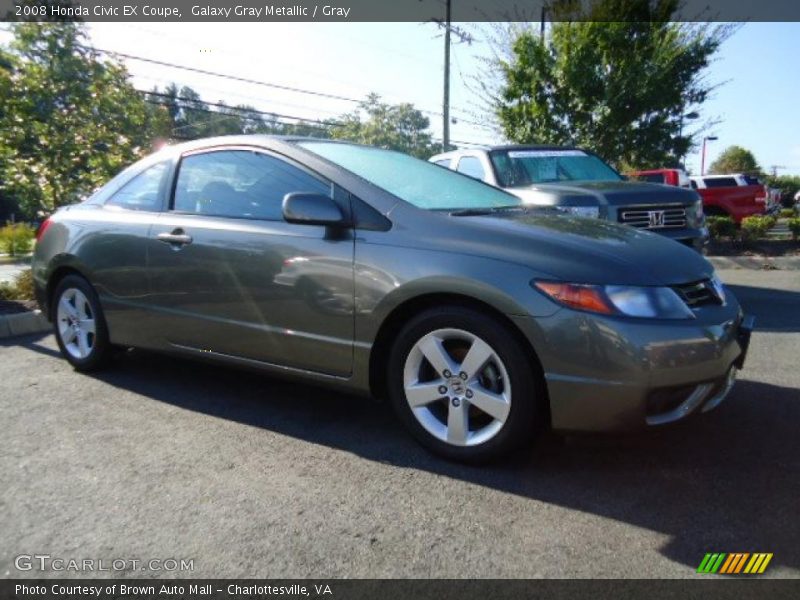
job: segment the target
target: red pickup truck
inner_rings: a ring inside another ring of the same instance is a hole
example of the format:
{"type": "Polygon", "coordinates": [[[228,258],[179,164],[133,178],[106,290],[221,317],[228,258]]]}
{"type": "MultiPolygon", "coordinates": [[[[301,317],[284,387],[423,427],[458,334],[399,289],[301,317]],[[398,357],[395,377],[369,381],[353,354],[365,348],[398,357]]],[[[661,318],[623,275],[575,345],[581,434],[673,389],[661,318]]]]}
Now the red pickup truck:
{"type": "Polygon", "coordinates": [[[691,186],[701,195],[705,215],[730,216],[738,225],[745,217],[765,213],[768,194],[768,188],[755,177],[742,174],[733,174],[729,175],[711,175],[691,177],[691,186]]]}
{"type": "Polygon", "coordinates": [[[683,187],[690,187],[698,192],[702,199],[704,213],[708,216],[731,216],[737,224],[745,217],[757,214],[764,214],[767,208],[768,188],[756,177],[744,174],[714,175],[696,176],[689,178],[682,169],[653,169],[633,172],[627,174],[630,179],[683,187]]]}
{"type": "Polygon", "coordinates": [[[690,178],[683,169],[652,169],[632,172],[627,174],[628,178],[633,180],[688,188],[690,187],[690,178]]]}

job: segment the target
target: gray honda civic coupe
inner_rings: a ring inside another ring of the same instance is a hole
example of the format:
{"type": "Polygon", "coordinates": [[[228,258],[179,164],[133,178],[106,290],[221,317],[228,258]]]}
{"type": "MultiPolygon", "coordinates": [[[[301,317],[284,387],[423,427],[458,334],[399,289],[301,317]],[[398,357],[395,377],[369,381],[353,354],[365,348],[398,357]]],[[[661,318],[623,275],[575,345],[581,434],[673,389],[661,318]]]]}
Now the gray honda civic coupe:
{"type": "Polygon", "coordinates": [[[258,369],[388,400],[408,430],[426,447],[450,459],[478,462],[501,455],[534,440],[545,428],[574,431],[616,431],[657,427],[716,407],[729,392],[744,361],[753,324],[704,258],[681,244],[649,232],[609,222],[564,215],[522,205],[517,197],[478,181],[400,153],[348,143],[304,138],[240,136],[200,140],[163,149],[126,169],[83,202],[57,210],[40,228],[32,267],[39,306],[52,321],[60,352],[79,372],[105,366],[117,348],[137,347],[258,369]]]}

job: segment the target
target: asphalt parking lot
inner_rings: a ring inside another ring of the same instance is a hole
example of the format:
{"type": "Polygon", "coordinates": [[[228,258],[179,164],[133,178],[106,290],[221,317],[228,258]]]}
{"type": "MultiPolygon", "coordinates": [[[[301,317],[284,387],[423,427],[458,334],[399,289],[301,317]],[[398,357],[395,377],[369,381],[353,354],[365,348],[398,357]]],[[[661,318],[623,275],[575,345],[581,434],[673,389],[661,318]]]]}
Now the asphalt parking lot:
{"type": "Polygon", "coordinates": [[[746,368],[730,398],[715,411],[671,428],[634,436],[550,437],[528,453],[491,467],[475,468],[446,463],[426,453],[399,427],[386,406],[316,388],[143,352],[130,352],[111,369],[95,376],[78,375],[60,358],[52,335],[17,338],[0,342],[0,474],[0,573],[4,577],[42,576],[41,572],[16,570],[15,555],[41,553],[63,558],[194,559],[193,573],[121,572],[118,576],[292,577],[692,577],[705,552],[774,552],[766,577],[800,577],[800,445],[800,271],[722,271],[721,275],[758,320],[746,368]]]}

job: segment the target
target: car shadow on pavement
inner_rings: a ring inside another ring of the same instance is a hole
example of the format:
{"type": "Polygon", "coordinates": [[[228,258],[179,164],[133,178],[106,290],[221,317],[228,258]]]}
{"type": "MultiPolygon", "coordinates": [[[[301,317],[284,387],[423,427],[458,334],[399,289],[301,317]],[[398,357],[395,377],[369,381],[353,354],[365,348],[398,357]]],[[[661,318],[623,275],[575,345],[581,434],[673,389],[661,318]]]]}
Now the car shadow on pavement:
{"type": "Polygon", "coordinates": [[[761,331],[778,332],[800,332],[800,293],[786,290],[739,285],[728,285],[735,295],[746,312],[756,317],[756,329],[761,331]]]}
{"type": "Polygon", "coordinates": [[[667,535],[671,538],[661,552],[671,559],[695,568],[705,552],[773,552],[773,564],[800,569],[800,522],[797,517],[800,495],[800,455],[797,443],[800,418],[800,394],[799,390],[743,380],[738,383],[728,400],[710,415],[700,415],[679,425],[634,435],[547,437],[534,448],[491,466],[473,467],[447,462],[424,451],[403,431],[387,405],[307,385],[281,381],[258,374],[218,367],[205,369],[187,360],[132,350],[115,367],[96,376],[107,383],[176,406],[353,453],[365,459],[427,471],[528,498],[606,517],[667,535]]]}
{"type": "Polygon", "coordinates": [[[57,347],[52,348],[42,344],[40,342],[52,335],[52,332],[48,331],[39,333],[16,336],[0,339],[0,348],[6,347],[8,348],[19,347],[34,351],[54,358],[63,359],[63,358],[57,347]]]}

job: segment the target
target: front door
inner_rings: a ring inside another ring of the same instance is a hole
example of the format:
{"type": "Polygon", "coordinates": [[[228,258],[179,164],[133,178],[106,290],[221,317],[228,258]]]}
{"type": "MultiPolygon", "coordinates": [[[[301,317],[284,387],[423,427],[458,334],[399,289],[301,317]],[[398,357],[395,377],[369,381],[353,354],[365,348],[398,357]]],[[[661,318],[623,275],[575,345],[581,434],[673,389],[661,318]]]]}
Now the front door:
{"type": "Polygon", "coordinates": [[[312,192],[333,195],[333,186],[295,164],[265,152],[243,148],[199,152],[184,156],[179,164],[170,210],[159,216],[148,240],[148,270],[150,278],[150,302],[166,346],[219,354],[346,377],[351,372],[354,334],[353,231],[332,230],[324,226],[288,224],[282,219],[282,199],[289,192],[312,192]]]}

